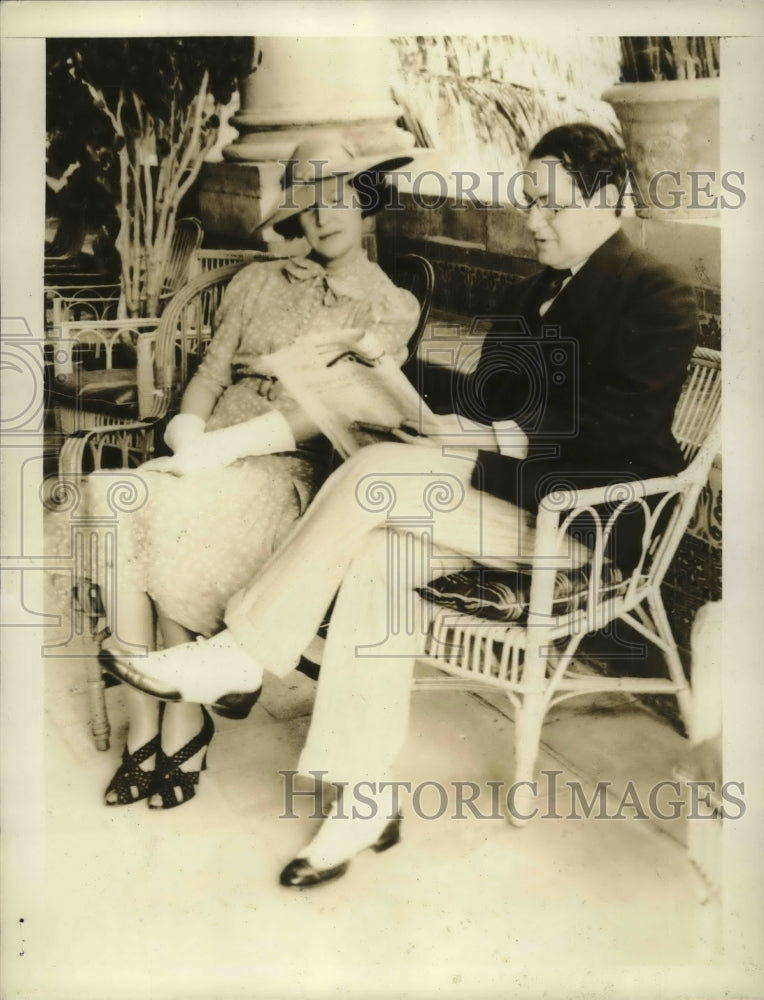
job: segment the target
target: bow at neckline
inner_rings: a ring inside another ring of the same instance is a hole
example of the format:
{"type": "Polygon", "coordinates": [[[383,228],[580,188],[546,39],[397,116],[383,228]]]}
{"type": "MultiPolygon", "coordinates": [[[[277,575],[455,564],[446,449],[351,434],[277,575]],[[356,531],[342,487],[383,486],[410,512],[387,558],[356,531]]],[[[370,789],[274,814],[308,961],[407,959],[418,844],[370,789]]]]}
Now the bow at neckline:
{"type": "Polygon", "coordinates": [[[361,255],[337,272],[327,271],[325,267],[309,257],[299,258],[291,258],[284,264],[284,271],[290,281],[309,282],[311,286],[317,286],[323,289],[323,304],[329,306],[339,304],[340,299],[346,298],[361,300],[365,298],[367,293],[360,278],[359,270],[366,261],[365,256],[361,255]]]}

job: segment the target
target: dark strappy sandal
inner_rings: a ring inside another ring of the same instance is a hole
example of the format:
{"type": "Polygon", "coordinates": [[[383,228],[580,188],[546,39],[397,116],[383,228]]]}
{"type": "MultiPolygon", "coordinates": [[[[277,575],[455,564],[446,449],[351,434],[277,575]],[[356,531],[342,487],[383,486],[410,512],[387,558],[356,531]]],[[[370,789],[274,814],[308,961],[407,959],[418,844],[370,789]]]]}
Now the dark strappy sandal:
{"type": "Polygon", "coordinates": [[[161,796],[161,805],[148,804],[151,809],[169,809],[185,803],[194,797],[201,770],[206,770],[207,749],[214,734],[214,723],[206,709],[202,707],[204,721],[202,727],[195,737],[171,756],[166,755],[160,747],[157,760],[155,776],[152,793],[161,796]],[[179,766],[199,753],[203,748],[205,751],[199,771],[185,771],[179,766]]]}
{"type": "Polygon", "coordinates": [[[155,770],[147,771],[138,766],[157,753],[157,765],[161,751],[160,739],[158,734],[131,754],[125,745],[122,756],[122,761],[105,792],[105,804],[109,806],[131,804],[150,797],[155,790],[155,770]],[[112,792],[116,792],[117,798],[113,801],[108,801],[108,795],[112,792]]]}

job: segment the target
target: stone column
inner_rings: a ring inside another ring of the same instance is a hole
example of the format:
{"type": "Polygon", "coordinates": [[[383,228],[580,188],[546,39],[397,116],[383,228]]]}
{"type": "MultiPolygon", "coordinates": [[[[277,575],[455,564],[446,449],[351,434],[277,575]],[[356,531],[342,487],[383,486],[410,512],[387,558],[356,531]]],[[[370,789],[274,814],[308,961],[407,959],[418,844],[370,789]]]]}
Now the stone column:
{"type": "Polygon", "coordinates": [[[283,162],[309,130],[340,131],[354,142],[360,154],[406,149],[413,145],[413,136],[394,124],[402,112],[392,99],[391,85],[397,70],[396,53],[389,39],[380,38],[271,38],[257,40],[254,71],[240,86],[240,108],[230,121],[241,134],[223,150],[223,162],[205,164],[200,178],[199,201],[204,231],[235,240],[254,242],[254,234],[262,219],[263,206],[269,204],[283,175],[283,162]]]}

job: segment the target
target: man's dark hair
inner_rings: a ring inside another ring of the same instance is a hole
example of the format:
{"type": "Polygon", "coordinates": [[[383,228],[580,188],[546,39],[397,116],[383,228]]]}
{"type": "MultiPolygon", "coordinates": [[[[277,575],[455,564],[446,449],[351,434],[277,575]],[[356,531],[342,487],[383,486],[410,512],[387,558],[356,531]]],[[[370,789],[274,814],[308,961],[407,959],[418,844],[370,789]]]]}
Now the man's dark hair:
{"type": "Polygon", "coordinates": [[[619,216],[621,212],[621,202],[628,173],[628,165],[624,151],[615,138],[601,129],[588,123],[574,123],[556,127],[547,133],[538,141],[529,154],[529,159],[540,159],[552,157],[559,159],[568,173],[573,177],[575,184],[589,198],[604,185],[611,183],[617,187],[620,196],[616,212],[619,216]]]}

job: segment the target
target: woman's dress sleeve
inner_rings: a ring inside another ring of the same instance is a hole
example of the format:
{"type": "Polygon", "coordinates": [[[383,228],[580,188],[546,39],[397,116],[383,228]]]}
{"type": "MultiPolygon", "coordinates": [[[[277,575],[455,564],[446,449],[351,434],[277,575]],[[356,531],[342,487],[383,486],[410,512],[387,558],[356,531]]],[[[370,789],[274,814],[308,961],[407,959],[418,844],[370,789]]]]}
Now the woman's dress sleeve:
{"type": "Polygon", "coordinates": [[[212,338],[197,372],[198,376],[212,383],[221,390],[232,384],[232,360],[251,321],[253,306],[267,278],[269,269],[260,262],[250,265],[234,276],[225,292],[216,313],[212,338]]]}
{"type": "Polygon", "coordinates": [[[380,270],[369,299],[370,315],[370,322],[367,328],[373,332],[383,345],[386,352],[400,365],[406,360],[408,341],[416,328],[420,313],[420,306],[415,296],[410,292],[394,285],[386,275],[380,270]]]}

